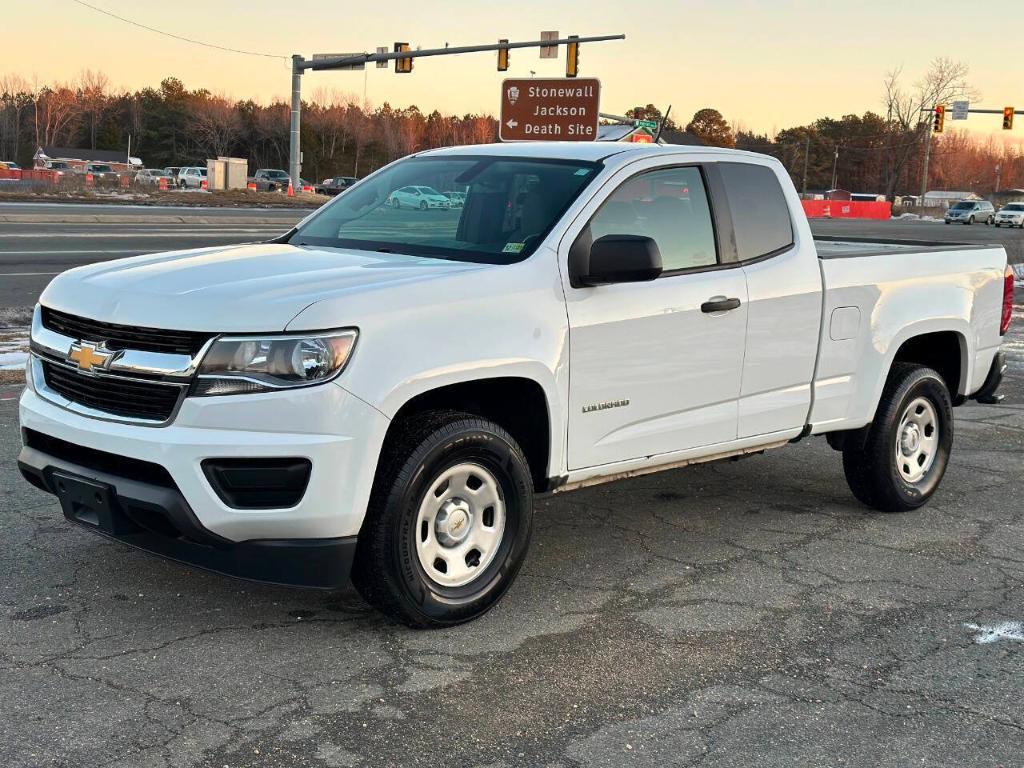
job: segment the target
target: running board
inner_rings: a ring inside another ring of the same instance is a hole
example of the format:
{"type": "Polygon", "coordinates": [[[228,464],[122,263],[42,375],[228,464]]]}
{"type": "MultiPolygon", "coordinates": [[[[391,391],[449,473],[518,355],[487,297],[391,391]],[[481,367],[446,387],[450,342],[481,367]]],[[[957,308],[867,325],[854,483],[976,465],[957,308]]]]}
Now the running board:
{"type": "Polygon", "coordinates": [[[762,452],[787,445],[791,440],[781,440],[775,442],[739,449],[721,452],[709,455],[674,461],[668,463],[632,469],[601,476],[597,476],[574,482],[568,482],[553,489],[553,493],[560,493],[579,489],[614,481],[637,477],[696,464],[705,463],[748,455],[762,452]]]}

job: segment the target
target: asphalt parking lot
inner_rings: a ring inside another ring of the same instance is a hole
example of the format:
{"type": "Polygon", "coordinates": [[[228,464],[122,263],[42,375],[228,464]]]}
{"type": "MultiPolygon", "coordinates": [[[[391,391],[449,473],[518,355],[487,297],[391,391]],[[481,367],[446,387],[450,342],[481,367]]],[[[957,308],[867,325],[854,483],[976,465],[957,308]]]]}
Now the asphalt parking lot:
{"type": "Polygon", "coordinates": [[[839,458],[820,438],[750,458],[674,471],[540,499],[531,552],[522,574],[500,606],[473,625],[418,633],[390,623],[367,608],[353,591],[330,594],[252,585],[196,571],[113,544],[64,522],[57,504],[18,477],[17,387],[0,389],[0,766],[561,766],[1019,766],[1024,745],[1024,504],[1024,317],[1019,309],[1007,345],[1011,364],[1002,405],[958,408],[955,451],[943,486],[929,506],[913,514],[883,515],[860,508],[846,488],[839,458]]]}

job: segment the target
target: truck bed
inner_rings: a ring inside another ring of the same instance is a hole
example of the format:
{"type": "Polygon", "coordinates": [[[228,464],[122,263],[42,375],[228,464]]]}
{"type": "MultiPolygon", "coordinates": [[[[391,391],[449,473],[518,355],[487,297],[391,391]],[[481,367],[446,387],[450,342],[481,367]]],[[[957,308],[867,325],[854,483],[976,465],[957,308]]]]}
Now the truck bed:
{"type": "Polygon", "coordinates": [[[991,248],[1002,248],[1000,243],[958,243],[918,240],[904,240],[900,239],[884,240],[869,238],[857,238],[833,236],[815,236],[814,240],[819,259],[828,259],[891,255],[910,252],[918,253],[959,251],[964,250],[977,250],[991,248]]]}

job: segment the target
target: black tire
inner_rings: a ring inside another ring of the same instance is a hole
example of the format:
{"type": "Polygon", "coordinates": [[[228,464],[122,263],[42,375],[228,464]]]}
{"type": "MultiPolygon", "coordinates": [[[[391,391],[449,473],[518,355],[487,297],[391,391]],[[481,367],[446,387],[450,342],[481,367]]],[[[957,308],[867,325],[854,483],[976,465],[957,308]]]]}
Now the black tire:
{"type": "Polygon", "coordinates": [[[422,200],[419,207],[421,211],[423,211],[427,210],[428,206],[427,202],[422,200]]]}
{"type": "Polygon", "coordinates": [[[972,225],[975,223],[975,219],[972,215],[965,223],[965,225],[972,225]]]}
{"type": "Polygon", "coordinates": [[[876,510],[888,512],[909,511],[920,507],[928,501],[939,485],[948,464],[953,442],[953,424],[952,405],[947,385],[935,370],[912,363],[898,363],[893,366],[882,394],[874,420],[869,427],[864,446],[850,445],[843,450],[843,466],[848,484],[855,497],[864,504],[876,510]],[[931,465],[916,482],[909,482],[901,475],[896,459],[897,444],[900,438],[900,423],[907,408],[920,397],[930,402],[935,414],[939,433],[931,465]]]}
{"type": "Polygon", "coordinates": [[[378,610],[414,628],[451,626],[478,618],[496,604],[514,580],[527,555],[533,520],[533,482],[528,463],[517,443],[503,428],[487,420],[456,411],[432,411],[410,419],[394,437],[389,437],[377,474],[367,514],[360,533],[352,573],[352,582],[363,597],[378,610]],[[426,573],[417,553],[419,507],[438,478],[448,469],[463,463],[477,464],[489,471],[500,489],[504,511],[504,528],[492,560],[470,582],[460,586],[443,586],[426,573]]]}

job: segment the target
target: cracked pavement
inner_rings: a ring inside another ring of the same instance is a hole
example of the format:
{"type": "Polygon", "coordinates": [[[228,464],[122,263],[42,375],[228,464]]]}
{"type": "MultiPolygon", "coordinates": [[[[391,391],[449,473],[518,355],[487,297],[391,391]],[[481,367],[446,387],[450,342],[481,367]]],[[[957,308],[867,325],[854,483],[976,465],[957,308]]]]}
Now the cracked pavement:
{"type": "Polygon", "coordinates": [[[943,486],[929,505],[916,513],[873,514],[857,504],[845,486],[839,457],[820,438],[740,461],[703,465],[540,499],[530,557],[517,582],[496,610],[471,625],[419,633],[394,625],[369,609],[352,590],[329,594],[256,585],[192,570],[105,540],[65,522],[55,501],[19,479],[16,400],[0,398],[0,696],[0,763],[4,766],[476,766],[491,768],[522,766],[1018,766],[1024,749],[1024,474],[1024,337],[1020,312],[1006,346],[1011,358],[1003,405],[957,408],[955,449],[943,486]]]}

